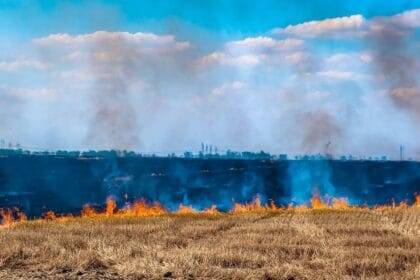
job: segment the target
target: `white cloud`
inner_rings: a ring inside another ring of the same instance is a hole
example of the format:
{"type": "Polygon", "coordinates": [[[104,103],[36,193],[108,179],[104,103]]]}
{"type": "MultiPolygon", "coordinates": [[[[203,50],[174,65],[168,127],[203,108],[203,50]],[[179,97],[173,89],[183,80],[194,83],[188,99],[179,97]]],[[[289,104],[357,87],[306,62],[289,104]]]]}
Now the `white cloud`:
{"type": "MultiPolygon", "coordinates": [[[[182,55],[186,50],[190,48],[190,43],[183,41],[177,41],[175,37],[171,35],[158,35],[151,33],[137,33],[98,31],[93,33],[77,35],[63,34],[53,34],[45,37],[34,39],[32,42],[37,49],[37,53],[42,53],[41,58],[45,61],[58,68],[88,66],[85,64],[90,64],[92,71],[98,70],[100,66],[104,66],[112,64],[116,70],[121,65],[125,66],[138,63],[143,60],[152,65],[152,61],[163,61],[178,55],[182,55]]],[[[101,67],[102,71],[107,67],[101,67]]]]}
{"type": "Polygon", "coordinates": [[[119,32],[98,31],[90,34],[74,35],[74,36],[67,34],[53,34],[46,37],[35,39],[34,43],[40,46],[46,47],[63,46],[74,47],[78,48],[92,46],[98,49],[102,47],[117,47],[123,44],[128,46],[135,47],[137,51],[150,54],[156,54],[165,52],[180,51],[184,50],[190,47],[190,42],[180,42],[176,41],[175,37],[171,35],[166,35],[162,36],[151,33],[145,33],[137,32],[139,33],[119,32]]]}
{"type": "Polygon", "coordinates": [[[258,65],[267,58],[263,55],[247,54],[237,56],[230,54],[219,52],[215,52],[201,58],[196,64],[201,67],[205,67],[216,64],[232,66],[246,66],[250,67],[258,65]]]}
{"type": "Polygon", "coordinates": [[[419,28],[420,26],[420,9],[415,9],[413,10],[409,10],[401,13],[394,16],[392,16],[390,20],[394,23],[409,28],[419,28]]]}
{"type": "Polygon", "coordinates": [[[234,81],[232,82],[223,84],[220,86],[212,90],[212,94],[217,96],[221,96],[227,94],[228,94],[231,92],[236,92],[244,88],[246,84],[240,81],[234,81]]]}
{"type": "Polygon", "coordinates": [[[174,35],[158,35],[150,33],[138,33],[98,31],[93,33],[77,35],[63,34],[55,34],[33,40],[33,44],[42,59],[49,62],[53,66],[46,75],[49,82],[69,96],[77,95],[86,105],[85,125],[87,130],[86,141],[91,145],[106,147],[131,148],[141,143],[139,135],[144,123],[140,120],[140,115],[145,115],[149,107],[158,110],[159,105],[156,100],[168,93],[175,94],[183,91],[177,87],[188,78],[188,67],[191,60],[190,42],[178,41],[174,35]],[[146,103],[142,109],[138,107],[146,103]],[[153,92],[153,96],[148,92],[153,92]]]}
{"type": "Polygon", "coordinates": [[[346,52],[342,52],[340,53],[335,53],[329,56],[325,59],[325,64],[327,65],[331,65],[335,67],[346,66],[350,65],[364,63],[362,64],[367,64],[371,62],[372,60],[372,56],[370,53],[366,52],[352,52],[344,53],[346,52]]]}
{"type": "Polygon", "coordinates": [[[179,68],[188,63],[186,57],[190,53],[186,52],[190,47],[190,43],[176,40],[175,36],[169,35],[158,35],[151,33],[140,33],[118,32],[98,31],[93,33],[77,35],[63,34],[54,34],[32,40],[43,63],[49,63],[49,74],[56,78],[74,79],[74,82],[96,82],[101,79],[103,83],[115,79],[121,79],[120,85],[127,85],[140,79],[137,77],[144,75],[154,76],[168,68],[174,67],[179,68]]]}
{"type": "Polygon", "coordinates": [[[334,79],[343,80],[360,80],[365,79],[368,77],[365,75],[350,71],[326,70],[328,71],[322,71],[318,72],[318,75],[322,77],[334,79]]]}
{"type": "MultiPolygon", "coordinates": [[[[28,116],[36,109],[35,113],[50,118],[53,125],[77,130],[81,127],[86,130],[71,138],[72,142],[80,142],[86,147],[114,147],[144,149],[162,145],[166,149],[174,148],[176,142],[189,147],[205,139],[232,147],[299,150],[301,133],[305,128],[297,116],[319,110],[328,113],[334,123],[346,130],[353,123],[365,123],[368,132],[373,134],[383,128],[376,125],[370,126],[371,119],[382,125],[380,113],[373,116],[371,107],[377,106],[382,111],[386,112],[389,96],[385,94],[381,96],[372,91],[371,87],[381,87],[382,83],[372,84],[376,64],[370,63],[377,59],[375,45],[363,44],[362,46],[330,44],[326,41],[314,42],[308,39],[314,36],[326,36],[353,35],[360,37],[373,31],[373,20],[378,30],[383,22],[394,21],[394,25],[402,29],[417,26],[417,13],[408,12],[392,17],[377,19],[367,19],[357,16],[305,23],[279,30],[285,37],[256,36],[227,42],[221,47],[202,55],[199,47],[193,50],[189,42],[183,42],[171,35],[164,36],[148,33],[108,32],[101,31],[83,35],[55,34],[34,40],[33,45],[37,49],[31,52],[35,58],[27,61],[38,61],[48,67],[46,72],[31,76],[24,73],[24,84],[0,90],[2,104],[16,103],[29,108],[28,116]],[[80,107],[80,116],[72,118],[70,125],[61,117],[73,107],[80,107]],[[48,98],[56,96],[50,104],[43,100],[33,106],[35,98],[48,98]],[[203,71],[190,71],[193,63],[201,66],[203,71]],[[372,102],[365,106],[359,98],[367,98],[372,102]],[[49,89],[35,89],[41,83],[45,84],[49,89]],[[298,140],[292,143],[286,142],[290,137],[298,140]],[[33,98],[25,104],[22,99],[33,98]],[[362,113],[369,117],[357,118],[362,113]],[[36,77],[27,83],[28,77],[36,77]],[[224,67],[209,68],[213,65],[224,67]],[[3,96],[12,100],[7,102],[3,96]]],[[[392,99],[402,108],[418,109],[418,91],[411,89],[393,91],[392,99]]],[[[16,71],[37,65],[29,63],[12,64],[0,63],[0,68],[16,71]]],[[[28,117],[27,127],[36,127],[36,119],[28,117]]],[[[386,132],[383,136],[393,140],[393,134],[386,132]]],[[[411,140],[419,133],[408,131],[411,140]]],[[[323,139],[319,141],[321,147],[331,139],[323,139]]],[[[48,139],[50,135],[41,133],[40,139],[48,139]]],[[[401,119],[396,118],[394,127],[398,126],[401,119]]],[[[69,138],[68,133],[63,133],[62,139],[69,138]]],[[[355,146],[363,142],[365,138],[360,138],[355,146]]],[[[418,42],[409,41],[410,47],[418,42]]],[[[12,117],[17,113],[7,113],[12,117]]]]}
{"type": "Polygon", "coordinates": [[[312,37],[335,34],[339,32],[340,33],[351,32],[362,29],[366,21],[364,17],[360,15],[353,15],[347,17],[333,18],[322,20],[305,22],[300,24],[294,25],[290,25],[285,28],[274,29],[272,33],[278,34],[282,34],[299,36],[306,37],[312,37]]]}
{"type": "Polygon", "coordinates": [[[214,52],[199,59],[196,64],[201,67],[205,67],[216,64],[240,67],[252,67],[264,64],[298,63],[307,57],[303,50],[303,41],[298,39],[290,39],[278,40],[268,37],[263,37],[250,37],[243,40],[233,41],[226,43],[223,51],[214,52]]]}
{"type": "Polygon", "coordinates": [[[359,57],[362,62],[367,63],[371,63],[372,61],[372,55],[368,53],[361,53],[359,57]]]}
{"type": "Polygon", "coordinates": [[[415,9],[402,12],[402,13],[386,17],[376,17],[368,20],[361,15],[353,15],[344,17],[332,18],[321,20],[305,22],[295,25],[290,25],[284,28],[277,28],[271,31],[275,34],[291,36],[312,38],[319,37],[327,37],[350,38],[365,36],[371,36],[376,34],[380,34],[384,32],[391,32],[398,35],[402,35],[406,34],[407,29],[414,29],[420,27],[420,9],[415,9]]]}
{"type": "Polygon", "coordinates": [[[52,89],[48,88],[31,88],[15,87],[3,85],[0,85],[0,94],[16,100],[25,101],[32,98],[39,100],[40,98],[43,99],[49,99],[54,97],[56,92],[52,89]]]}
{"type": "Polygon", "coordinates": [[[229,52],[233,53],[245,51],[246,52],[250,52],[250,51],[258,53],[263,53],[269,51],[283,51],[297,48],[303,45],[303,41],[299,39],[291,39],[277,40],[270,37],[263,37],[252,37],[237,41],[233,41],[226,44],[226,48],[229,52]]]}
{"type": "Polygon", "coordinates": [[[9,72],[16,72],[22,70],[26,70],[30,69],[37,70],[44,70],[48,68],[48,64],[46,63],[34,60],[15,60],[17,61],[4,62],[6,61],[0,62],[0,71],[9,72]]]}
{"type": "Polygon", "coordinates": [[[292,52],[285,55],[284,57],[285,61],[289,62],[293,64],[297,64],[303,62],[307,59],[309,58],[309,54],[307,52],[301,51],[295,51],[297,52],[292,52]]]}

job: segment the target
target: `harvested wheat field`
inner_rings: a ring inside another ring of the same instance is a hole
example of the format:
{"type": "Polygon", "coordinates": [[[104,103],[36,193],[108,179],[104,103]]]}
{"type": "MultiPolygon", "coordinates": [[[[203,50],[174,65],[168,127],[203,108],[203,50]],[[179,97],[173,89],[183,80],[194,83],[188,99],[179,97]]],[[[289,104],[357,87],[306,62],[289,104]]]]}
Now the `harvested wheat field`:
{"type": "Polygon", "coordinates": [[[329,209],[294,209],[250,211],[236,214],[207,213],[201,214],[188,213],[168,214],[153,217],[107,216],[67,218],[20,222],[0,229],[0,279],[420,279],[420,207],[411,206],[370,209],[357,208],[341,210],[329,209]]]}

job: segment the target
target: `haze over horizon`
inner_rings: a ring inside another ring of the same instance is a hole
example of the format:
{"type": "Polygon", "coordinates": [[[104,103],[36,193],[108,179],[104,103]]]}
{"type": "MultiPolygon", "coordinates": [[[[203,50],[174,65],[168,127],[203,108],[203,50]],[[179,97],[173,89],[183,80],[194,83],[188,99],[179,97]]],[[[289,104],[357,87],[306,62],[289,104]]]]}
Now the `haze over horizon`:
{"type": "Polygon", "coordinates": [[[235,150],[262,150],[274,153],[319,153],[398,156],[400,144],[406,146],[406,155],[420,160],[420,1],[308,1],[179,1],[30,1],[0,0],[0,137],[26,146],[50,149],[126,149],[140,151],[173,151],[197,149],[202,142],[235,150]]]}

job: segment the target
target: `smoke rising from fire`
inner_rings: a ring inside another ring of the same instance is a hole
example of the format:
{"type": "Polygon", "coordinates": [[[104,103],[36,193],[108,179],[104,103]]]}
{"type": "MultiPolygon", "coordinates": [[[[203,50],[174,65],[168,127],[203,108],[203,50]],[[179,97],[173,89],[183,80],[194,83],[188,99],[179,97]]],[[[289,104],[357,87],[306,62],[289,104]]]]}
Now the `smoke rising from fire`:
{"type": "Polygon", "coordinates": [[[132,149],[139,145],[139,125],[135,107],[130,98],[128,90],[129,85],[132,81],[135,74],[135,67],[136,61],[127,57],[118,57],[118,55],[125,53],[126,42],[122,40],[117,40],[114,42],[99,42],[93,45],[92,55],[90,63],[91,71],[95,81],[92,86],[92,92],[90,98],[90,104],[92,108],[93,115],[89,124],[88,135],[88,143],[94,146],[98,144],[107,149],[132,149]]]}
{"type": "Polygon", "coordinates": [[[27,45],[28,51],[14,61],[0,62],[0,69],[7,69],[10,80],[9,88],[12,92],[17,80],[23,92],[31,92],[24,88],[38,88],[40,93],[51,92],[54,98],[47,101],[38,96],[36,102],[2,100],[2,122],[9,128],[1,127],[0,134],[13,130],[16,139],[24,143],[35,142],[35,146],[57,149],[130,149],[139,151],[168,153],[196,149],[203,140],[219,147],[219,151],[230,150],[263,150],[275,153],[330,153],[335,156],[352,154],[371,156],[389,155],[396,159],[400,143],[406,145],[411,156],[420,148],[414,139],[418,138],[419,86],[418,27],[419,9],[389,16],[368,18],[362,15],[348,15],[343,17],[306,22],[277,28],[272,32],[233,36],[216,34],[203,38],[199,27],[186,24],[180,21],[165,29],[141,32],[135,28],[128,31],[94,31],[102,28],[76,33],[56,33],[39,35],[27,45]],[[19,127],[13,128],[6,120],[18,119],[19,127]]]}
{"type": "MultiPolygon", "coordinates": [[[[380,82],[386,85],[389,97],[395,105],[402,110],[406,110],[417,118],[420,117],[420,89],[419,82],[420,62],[417,56],[420,50],[419,46],[410,44],[412,39],[410,35],[412,31],[397,23],[380,21],[376,25],[380,25],[380,29],[373,36],[369,37],[369,43],[373,44],[374,52],[374,61],[380,82]]],[[[420,23],[420,15],[418,20],[420,23]]]]}
{"type": "Polygon", "coordinates": [[[314,153],[317,151],[326,154],[328,154],[335,151],[330,149],[332,141],[340,141],[342,136],[342,129],[337,122],[333,116],[324,111],[320,111],[316,112],[310,112],[304,115],[302,119],[304,135],[303,139],[302,144],[303,149],[308,153],[314,153]]]}
{"type": "Polygon", "coordinates": [[[150,113],[159,111],[158,106],[162,84],[166,83],[173,79],[167,77],[166,72],[174,71],[174,65],[181,66],[183,58],[180,53],[189,48],[189,42],[177,42],[175,37],[170,35],[160,36],[149,33],[138,33],[98,31],[94,33],[73,36],[68,34],[57,34],[35,40],[34,42],[42,58],[51,61],[58,66],[64,67],[65,76],[59,77],[64,81],[69,77],[77,80],[78,90],[86,94],[80,98],[87,103],[84,119],[87,128],[85,142],[87,146],[99,149],[137,149],[142,146],[142,128],[146,122],[144,119],[150,118],[150,113]]]}

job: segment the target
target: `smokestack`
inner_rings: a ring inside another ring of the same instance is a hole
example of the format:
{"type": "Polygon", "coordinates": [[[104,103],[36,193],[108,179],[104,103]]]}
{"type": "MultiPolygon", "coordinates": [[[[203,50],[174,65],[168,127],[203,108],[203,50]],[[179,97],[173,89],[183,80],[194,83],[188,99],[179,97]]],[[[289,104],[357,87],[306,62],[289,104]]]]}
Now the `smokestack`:
{"type": "Polygon", "coordinates": [[[403,161],[404,159],[404,149],[403,145],[400,145],[400,161],[403,161]]]}

